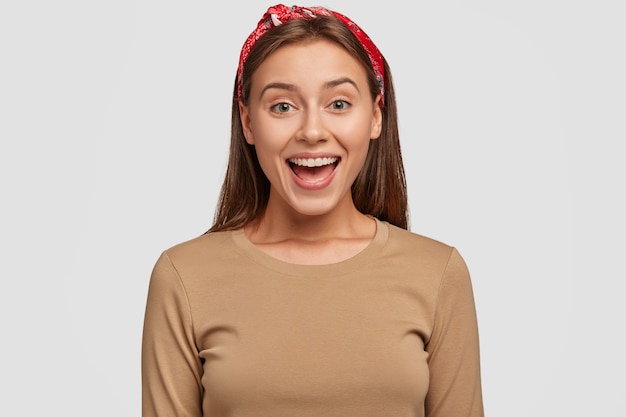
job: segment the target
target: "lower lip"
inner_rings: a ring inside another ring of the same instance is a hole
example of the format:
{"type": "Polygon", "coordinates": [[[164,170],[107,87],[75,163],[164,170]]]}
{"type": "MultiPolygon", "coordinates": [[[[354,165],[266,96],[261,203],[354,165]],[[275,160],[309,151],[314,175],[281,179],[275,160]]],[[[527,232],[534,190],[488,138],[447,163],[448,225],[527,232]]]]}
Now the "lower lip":
{"type": "Polygon", "coordinates": [[[312,183],[306,181],[297,176],[292,169],[288,167],[292,177],[297,186],[308,191],[314,191],[323,189],[330,185],[334,177],[336,171],[338,167],[338,164],[330,175],[324,179],[318,182],[312,183]]]}

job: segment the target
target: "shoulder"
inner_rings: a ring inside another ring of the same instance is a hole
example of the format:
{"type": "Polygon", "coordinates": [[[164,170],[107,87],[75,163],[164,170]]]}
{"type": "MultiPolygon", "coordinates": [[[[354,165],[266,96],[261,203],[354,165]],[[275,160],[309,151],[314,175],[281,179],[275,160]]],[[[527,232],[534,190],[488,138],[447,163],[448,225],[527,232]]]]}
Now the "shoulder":
{"type": "Polygon", "coordinates": [[[232,232],[226,231],[207,233],[185,241],[176,244],[164,250],[156,264],[164,262],[168,263],[181,279],[186,282],[221,270],[240,261],[241,256],[234,244],[231,236],[232,232]]]}
{"type": "Polygon", "coordinates": [[[389,232],[388,245],[391,249],[414,254],[433,259],[449,258],[453,251],[455,250],[453,246],[440,241],[393,225],[388,223],[384,223],[388,228],[389,232]]]}
{"type": "Polygon", "coordinates": [[[428,276],[434,279],[440,279],[451,272],[462,270],[466,269],[465,263],[459,252],[454,246],[421,234],[409,231],[385,222],[388,229],[388,238],[383,253],[393,264],[400,265],[407,271],[419,271],[420,274],[428,276]]]}
{"type": "Polygon", "coordinates": [[[193,257],[207,253],[207,251],[213,252],[217,250],[223,249],[231,243],[231,232],[226,231],[222,232],[215,232],[207,233],[185,241],[176,244],[168,248],[164,251],[170,258],[185,258],[191,256],[193,257]]]}

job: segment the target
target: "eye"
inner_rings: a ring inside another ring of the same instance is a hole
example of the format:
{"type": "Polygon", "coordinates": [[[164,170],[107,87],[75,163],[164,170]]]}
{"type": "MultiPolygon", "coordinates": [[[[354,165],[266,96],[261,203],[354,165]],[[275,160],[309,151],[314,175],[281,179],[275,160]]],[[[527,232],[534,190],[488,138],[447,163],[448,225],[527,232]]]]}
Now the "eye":
{"type": "Polygon", "coordinates": [[[293,106],[290,104],[285,102],[281,102],[271,106],[271,110],[278,113],[286,113],[292,110],[293,106]]]}
{"type": "Polygon", "coordinates": [[[336,111],[346,110],[350,105],[351,104],[344,100],[336,100],[331,103],[330,108],[332,110],[338,110],[336,111]]]}

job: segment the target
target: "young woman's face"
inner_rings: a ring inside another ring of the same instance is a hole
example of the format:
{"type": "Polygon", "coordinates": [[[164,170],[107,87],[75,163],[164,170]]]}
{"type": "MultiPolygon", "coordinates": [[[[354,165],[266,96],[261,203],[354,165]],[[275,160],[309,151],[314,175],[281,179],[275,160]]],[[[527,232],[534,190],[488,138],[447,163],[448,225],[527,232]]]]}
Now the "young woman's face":
{"type": "Polygon", "coordinates": [[[372,101],[364,67],[343,48],[329,41],[317,40],[281,47],[267,58],[252,75],[251,89],[247,105],[240,104],[240,114],[247,143],[254,145],[261,166],[271,185],[269,210],[273,203],[285,203],[296,212],[306,215],[323,215],[351,200],[351,186],[364,164],[370,141],[380,135],[382,117],[377,98],[372,101]]]}

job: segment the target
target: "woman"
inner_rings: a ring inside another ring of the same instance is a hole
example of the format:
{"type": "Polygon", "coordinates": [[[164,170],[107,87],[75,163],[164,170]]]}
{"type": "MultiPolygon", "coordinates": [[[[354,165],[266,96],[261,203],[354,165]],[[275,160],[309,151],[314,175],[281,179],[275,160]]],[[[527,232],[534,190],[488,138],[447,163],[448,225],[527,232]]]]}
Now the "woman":
{"type": "Polygon", "coordinates": [[[159,258],[152,273],[145,318],[142,360],[143,376],[143,416],[271,416],[448,417],[483,416],[476,316],[469,273],[459,253],[452,247],[407,231],[406,187],[398,137],[394,93],[388,64],[368,36],[347,17],[326,9],[279,5],[270,7],[243,46],[233,94],[232,134],[229,163],[213,227],[206,234],[168,249],[159,258]]]}

